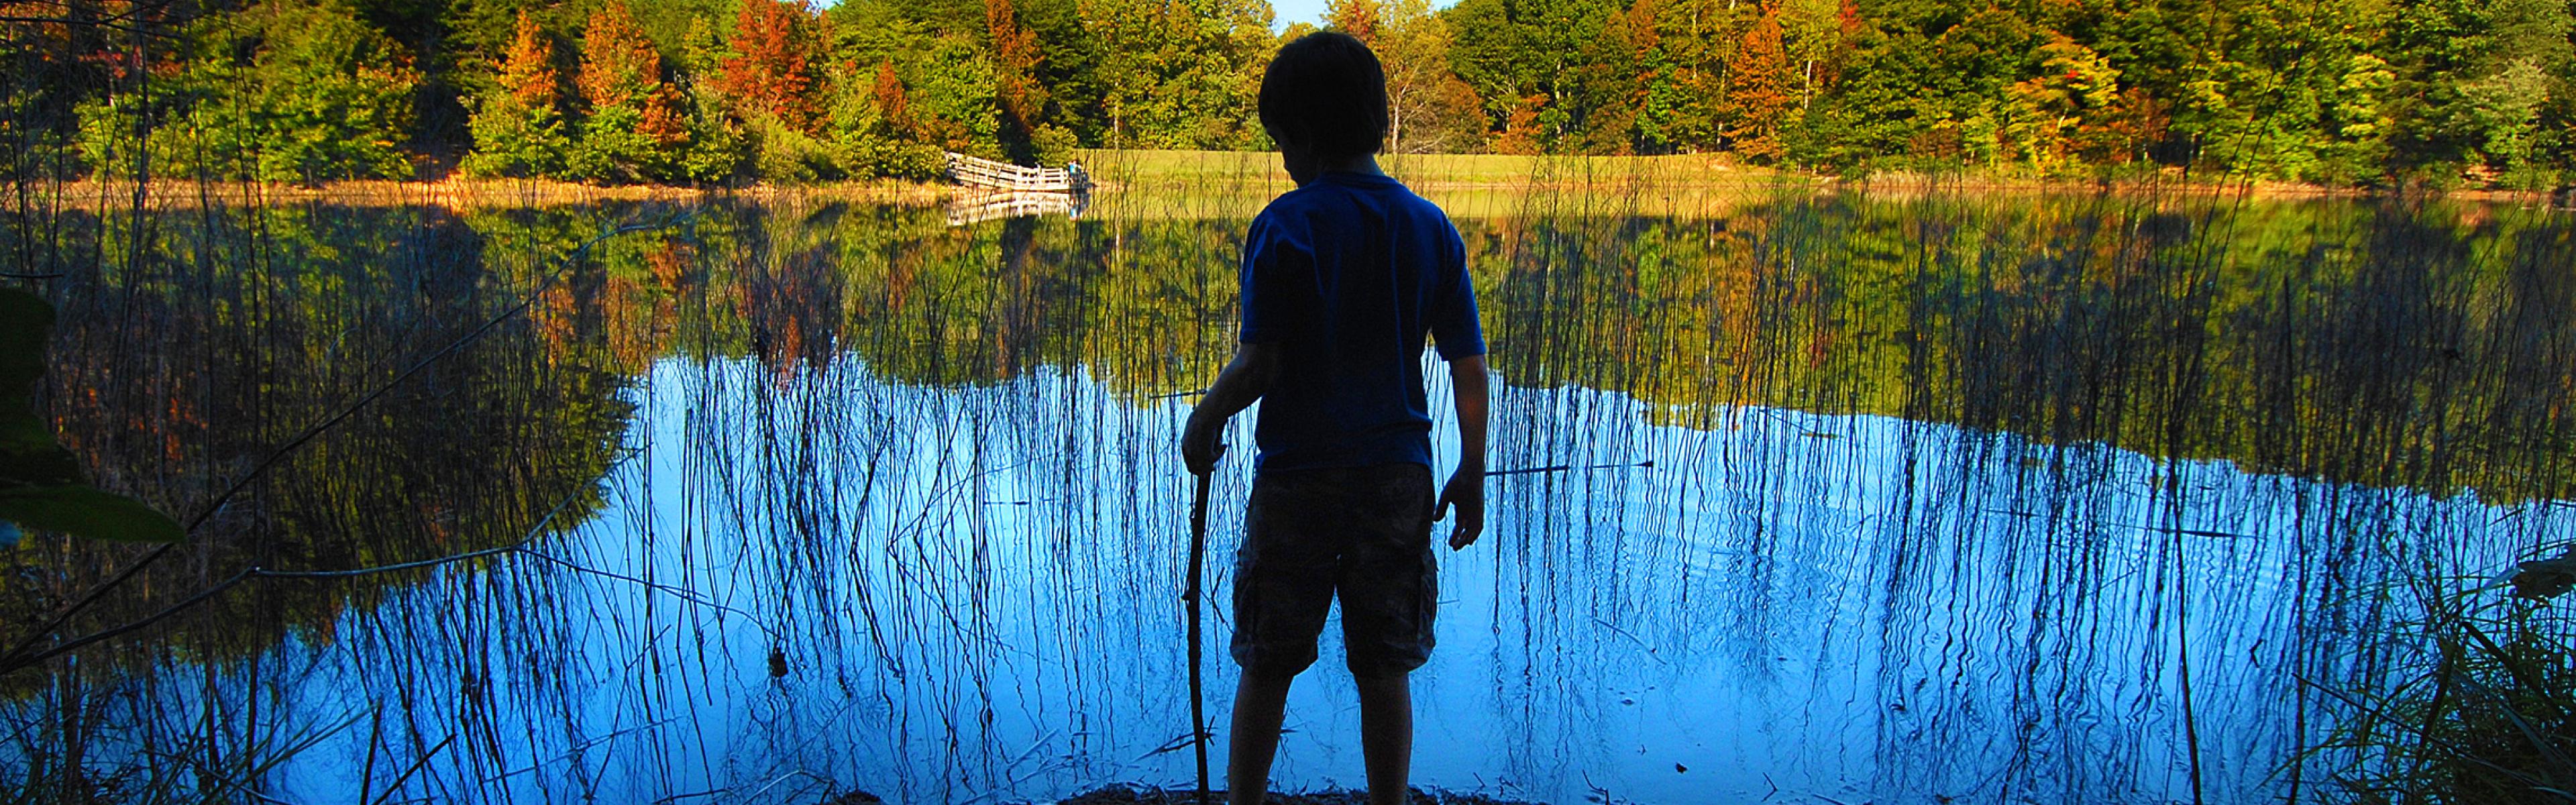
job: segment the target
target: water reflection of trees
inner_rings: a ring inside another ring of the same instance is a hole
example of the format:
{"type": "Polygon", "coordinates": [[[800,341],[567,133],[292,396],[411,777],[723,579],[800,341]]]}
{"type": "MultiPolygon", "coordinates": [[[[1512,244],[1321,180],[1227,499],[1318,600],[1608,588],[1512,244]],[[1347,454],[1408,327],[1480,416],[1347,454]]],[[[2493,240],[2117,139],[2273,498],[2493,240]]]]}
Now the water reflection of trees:
{"type": "Polygon", "coordinates": [[[2554,268],[2576,259],[2563,217],[2452,209],[2392,210],[2343,203],[2244,205],[2081,199],[1979,205],[1945,202],[1876,203],[1837,197],[1793,200],[1712,220],[1579,219],[1493,222],[1472,228],[1486,271],[1499,368],[1514,384],[1618,389],[1667,407],[1667,421],[1705,426],[1738,403],[1899,416],[2025,434],[2056,443],[2097,441],[2152,454],[2234,460],[2248,469],[2444,491],[2472,488],[2497,501],[2560,496],[2576,443],[2569,412],[2570,279],[2554,268]]]}
{"type": "MultiPolygon", "coordinates": [[[[2306,698],[2279,668],[2326,680],[2364,677],[2385,650],[2355,638],[2393,617],[2359,589],[2390,567],[2480,553],[2471,509],[2414,498],[2408,488],[2506,503],[2563,496],[2569,457],[2571,246],[2565,221],[2476,208],[2046,199],[2001,203],[1790,196],[1703,216],[1573,213],[1541,203],[1463,220],[1502,379],[1500,461],[1584,465],[1657,460],[1655,470],[1547,473],[1498,480],[1500,564],[1481,603],[1499,625],[1490,650],[1513,767],[1533,779],[1610,724],[1602,679],[1650,684],[1661,673],[1787,680],[1787,656],[1871,669],[1815,696],[1899,703],[1870,721],[1888,787],[2094,791],[2152,776],[2159,744],[2103,761],[2103,740],[2173,727],[2168,637],[2233,647],[2283,634],[2317,637],[2316,651],[2267,644],[2262,665],[2211,664],[2214,757],[2256,757],[2314,731],[2256,710],[2306,698]],[[2209,574],[2244,566],[2325,605],[2290,608],[2209,574]],[[2222,535],[2288,532],[2295,547],[2222,535]]],[[[994,710],[1010,706],[1013,652],[1083,651],[1076,638],[1013,631],[1037,622],[1092,640],[1147,631],[1170,576],[1172,551],[1155,462],[1169,443],[1152,401],[1202,384],[1228,352],[1238,208],[948,227],[937,209],[784,202],[699,208],[679,227],[606,240],[568,270],[552,259],[615,223],[667,214],[660,208],[195,210],[139,220],[67,218],[51,248],[65,314],[47,406],[100,481],[186,513],[287,440],[526,297],[535,303],[301,450],[209,523],[192,553],[71,626],[78,633],[139,617],[241,567],[339,570],[454,555],[615,513],[609,544],[564,557],[728,604],[715,611],[657,592],[643,613],[616,612],[546,561],[502,557],[469,571],[255,584],[104,652],[90,689],[9,681],[59,715],[111,696],[149,712],[177,694],[126,673],[212,659],[233,674],[193,695],[336,717],[344,702],[295,701],[257,680],[299,668],[296,647],[347,645],[350,657],[434,682],[372,680],[368,692],[406,702],[404,764],[453,733],[473,747],[449,781],[459,791],[510,792],[496,777],[610,737],[582,680],[630,683],[581,641],[584,628],[656,631],[698,616],[751,618],[799,692],[758,701],[774,772],[814,758],[800,731],[842,726],[814,709],[837,696],[938,722],[936,744],[882,749],[896,766],[937,759],[921,790],[967,796],[1012,778],[994,710]],[[619,461],[673,438],[677,475],[619,461]],[[711,564],[620,565],[619,543],[711,564]],[[560,737],[520,737],[532,715],[567,722],[560,737]]],[[[1097,719],[1069,749],[1159,743],[1135,694],[1172,669],[1162,660],[1108,668],[1069,659],[1038,672],[1048,705],[1097,719]]],[[[10,621],[28,623],[116,570],[125,551],[43,542],[11,553],[10,621]]],[[[654,718],[691,719],[687,687],[727,678],[725,642],[688,629],[644,640],[656,677],[609,697],[654,718]]],[[[634,773],[669,777],[686,736],[656,732],[634,773]]],[[[549,769],[543,790],[595,790],[597,772],[549,769]]]]}
{"type": "MultiPolygon", "coordinates": [[[[1703,425],[1737,404],[1894,415],[2032,435],[2054,443],[2098,441],[2155,454],[2230,459],[2251,469],[2432,489],[2476,489],[2499,500],[2557,496],[2571,446],[2565,378],[2572,280],[2550,269],[2576,256],[2563,219],[2480,207],[2376,208],[2353,204],[2042,198],[1990,204],[1803,196],[1740,206],[1721,217],[1512,214],[1463,221],[1498,341],[1497,367],[1512,384],[1618,390],[1664,407],[1663,421],[1703,425]]],[[[594,316],[630,374],[678,329],[695,334],[674,348],[814,365],[849,351],[889,378],[934,384],[998,382],[1041,366],[1078,366],[1140,396],[1186,388],[1225,356],[1238,216],[1099,219],[1028,218],[955,229],[926,209],[828,204],[710,209],[682,238],[643,239],[603,249],[598,269],[550,294],[538,321],[551,335],[568,315],[594,316]],[[690,262],[709,282],[686,317],[674,309],[690,262]]],[[[484,215],[477,228],[520,249],[566,248],[621,211],[569,209],[484,215]]]]}
{"type": "MultiPolygon", "coordinates": [[[[547,361],[537,323],[514,319],[446,356],[431,358],[518,300],[529,278],[492,270],[516,258],[449,215],[419,211],[278,208],[256,213],[62,219],[50,242],[14,243],[43,255],[62,310],[44,401],[69,445],[104,482],[136,492],[166,511],[194,515],[255,470],[260,475],[213,510],[179,558],[159,561],[62,627],[65,639],[135,621],[251,567],[288,572],[364,568],[454,555],[517,542],[542,523],[553,531],[579,524],[601,503],[592,483],[613,463],[628,413],[622,376],[596,361],[547,361]],[[261,466],[308,430],[388,386],[389,391],[269,466],[261,466]],[[424,369],[398,385],[392,380],[417,364],[424,369]]],[[[229,662],[268,651],[287,638],[328,645],[344,611],[369,611],[385,600],[382,584],[265,580],[180,612],[145,640],[85,652],[80,668],[121,669],[190,656],[229,662]]],[[[136,550],[94,543],[39,541],[10,552],[5,641],[42,643],[26,632],[136,560],[136,550]]],[[[21,674],[8,687],[29,691],[21,674]]]]}

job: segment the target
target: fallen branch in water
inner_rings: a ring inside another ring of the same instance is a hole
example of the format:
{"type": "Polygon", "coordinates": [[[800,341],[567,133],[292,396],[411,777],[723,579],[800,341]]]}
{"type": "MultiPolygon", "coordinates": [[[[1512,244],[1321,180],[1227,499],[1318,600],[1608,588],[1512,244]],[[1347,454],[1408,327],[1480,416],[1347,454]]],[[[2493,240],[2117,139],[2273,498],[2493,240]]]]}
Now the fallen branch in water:
{"type": "Polygon", "coordinates": [[[1650,459],[1631,464],[1623,463],[1590,465],[1578,467],[1569,465],[1555,465],[1539,467],[1517,468],[1487,471],[1485,475],[1489,476],[1524,474],[1533,474],[1572,471],[1588,471],[1605,469],[1654,468],[1654,461],[1650,459]]]}
{"type": "Polygon", "coordinates": [[[392,781],[384,792],[367,801],[367,805],[380,805],[393,795],[407,781],[452,743],[457,733],[451,732],[437,744],[418,758],[401,774],[392,781]]]}
{"type": "Polygon", "coordinates": [[[435,566],[518,550],[547,525],[566,506],[587,488],[576,490],[557,503],[518,542],[505,546],[434,559],[385,566],[336,571],[267,571],[257,567],[245,569],[185,599],[135,621],[60,643],[40,652],[25,656],[12,656],[0,661],[0,677],[84,647],[150,626],[251,579],[263,577],[294,578],[344,578],[435,566]]]}

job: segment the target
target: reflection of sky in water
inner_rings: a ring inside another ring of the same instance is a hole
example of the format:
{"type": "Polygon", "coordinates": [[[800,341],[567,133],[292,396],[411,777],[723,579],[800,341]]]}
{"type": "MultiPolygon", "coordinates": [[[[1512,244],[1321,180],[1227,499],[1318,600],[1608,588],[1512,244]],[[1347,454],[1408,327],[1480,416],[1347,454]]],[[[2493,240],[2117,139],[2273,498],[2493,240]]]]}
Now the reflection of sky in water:
{"type": "MultiPolygon", "coordinates": [[[[1596,794],[1645,802],[1868,800],[1920,795],[2150,801],[2189,798],[2192,729],[2210,802],[2267,800],[2297,776],[2276,770],[2296,736],[2322,736],[2332,719],[2294,704],[2300,675],[2325,683],[2368,672],[2377,648],[2359,638],[2403,615],[2372,585],[2403,562],[2488,571],[2515,548],[2567,535],[2560,507],[2499,510],[2473,500],[2243,474],[2223,462],[2170,464],[2098,445],[2063,447],[1899,419],[1746,407],[1708,414],[1705,430],[1657,425],[1632,397],[1590,390],[1506,388],[1496,401],[1496,467],[1634,465],[1495,478],[1489,535],[1464,553],[1443,553],[1440,647],[1416,680],[1417,784],[1575,802],[1596,794]]],[[[787,379],[754,363],[662,360],[638,389],[632,457],[608,477],[610,510],[542,551],[599,573],[511,556],[508,574],[459,567],[343,622],[331,647],[292,646],[312,672],[271,679],[310,723],[338,723],[359,700],[380,708],[297,760],[284,781],[292,799],[343,800],[365,776],[378,791],[449,733],[463,734],[406,781],[408,796],[627,801],[715,792],[727,800],[811,802],[827,789],[866,789],[900,802],[1017,801],[1124,781],[1188,784],[1187,725],[1181,584],[1190,485],[1169,453],[1186,403],[1114,400],[1088,378],[1048,369],[992,387],[932,388],[883,383],[853,361],[787,379]]],[[[1363,785],[1355,709],[1335,630],[1293,695],[1276,777],[1282,789],[1363,785]]],[[[1223,603],[1248,475],[1241,453],[1229,461],[1212,503],[1208,715],[1221,736],[1233,683],[1223,603]]],[[[1444,381],[1435,381],[1436,439],[1449,440],[1444,381]]],[[[1248,448],[1248,416],[1229,441],[1248,448]]]]}

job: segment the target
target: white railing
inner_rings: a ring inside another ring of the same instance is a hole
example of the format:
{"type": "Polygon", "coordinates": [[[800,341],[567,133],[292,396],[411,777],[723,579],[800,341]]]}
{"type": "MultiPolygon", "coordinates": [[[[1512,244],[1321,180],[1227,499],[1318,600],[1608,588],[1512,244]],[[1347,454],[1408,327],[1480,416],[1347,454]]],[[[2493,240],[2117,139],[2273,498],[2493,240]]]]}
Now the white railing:
{"type": "Polygon", "coordinates": [[[946,207],[948,225],[964,226],[988,220],[1060,214],[1079,219],[1085,210],[1085,196],[1081,194],[1050,192],[1006,191],[968,189],[950,198],[946,207]]]}
{"type": "Polygon", "coordinates": [[[945,156],[949,178],[961,184],[1004,190],[1030,192],[1075,192],[1089,189],[1088,175],[1074,165],[1063,168],[1028,167],[947,152],[945,156]]]}

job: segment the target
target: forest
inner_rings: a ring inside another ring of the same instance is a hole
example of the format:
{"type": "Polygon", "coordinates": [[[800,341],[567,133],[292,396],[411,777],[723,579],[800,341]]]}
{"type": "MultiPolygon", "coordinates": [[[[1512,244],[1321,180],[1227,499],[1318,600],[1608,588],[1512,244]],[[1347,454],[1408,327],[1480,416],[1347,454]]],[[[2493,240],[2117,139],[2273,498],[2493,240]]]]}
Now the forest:
{"type": "MultiPolygon", "coordinates": [[[[1058,163],[1080,148],[1265,149],[1252,107],[1268,54],[1312,26],[1277,26],[1265,0],[846,0],[826,6],[780,0],[31,0],[0,3],[0,129],[11,177],[284,181],[536,176],[599,183],[724,185],[935,176],[942,151],[1058,163]]],[[[2560,0],[1577,0],[1335,0],[1325,25],[1360,37],[1382,54],[1393,111],[1390,152],[1720,155],[1733,163],[1837,174],[1965,171],[2074,180],[2162,174],[2344,186],[2559,188],[2576,165],[2576,4],[2560,0]]]]}

